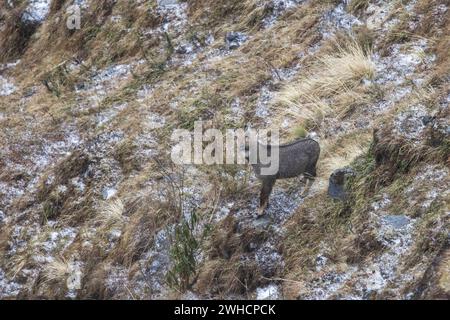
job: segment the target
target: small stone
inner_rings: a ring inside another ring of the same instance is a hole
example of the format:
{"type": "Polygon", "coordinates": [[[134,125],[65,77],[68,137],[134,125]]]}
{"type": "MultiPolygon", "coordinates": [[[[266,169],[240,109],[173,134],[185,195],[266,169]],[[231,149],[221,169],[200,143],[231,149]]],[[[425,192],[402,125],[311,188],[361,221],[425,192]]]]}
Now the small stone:
{"type": "Polygon", "coordinates": [[[226,45],[229,50],[234,50],[240,47],[248,38],[245,34],[238,32],[228,32],[225,37],[225,39],[226,45]]]}
{"type": "Polygon", "coordinates": [[[433,117],[426,115],[428,116],[425,116],[421,117],[422,122],[424,126],[425,126],[431,123],[434,119],[433,117]]]}

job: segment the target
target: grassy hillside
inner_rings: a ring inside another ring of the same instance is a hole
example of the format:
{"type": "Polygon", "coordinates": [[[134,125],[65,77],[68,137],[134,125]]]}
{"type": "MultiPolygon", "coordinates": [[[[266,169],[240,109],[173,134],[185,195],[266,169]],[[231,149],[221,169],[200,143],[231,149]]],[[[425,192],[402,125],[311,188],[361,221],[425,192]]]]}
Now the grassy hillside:
{"type": "Polygon", "coordinates": [[[0,2],[0,299],[35,298],[83,299],[247,298],[310,299],[401,299],[450,298],[449,204],[450,4],[448,0],[371,1],[245,0],[112,1],[16,0],[0,2]],[[260,184],[249,167],[242,165],[206,166],[176,166],[171,160],[171,133],[177,128],[191,129],[198,119],[207,121],[207,128],[242,128],[249,123],[256,128],[280,128],[283,142],[310,135],[319,142],[322,150],[315,183],[304,196],[302,179],[277,181],[265,219],[256,219],[260,184]],[[354,173],[346,183],[348,194],[346,201],[332,200],[326,193],[331,172],[348,166],[354,173]],[[81,29],[67,28],[73,3],[81,9],[81,29]]]}

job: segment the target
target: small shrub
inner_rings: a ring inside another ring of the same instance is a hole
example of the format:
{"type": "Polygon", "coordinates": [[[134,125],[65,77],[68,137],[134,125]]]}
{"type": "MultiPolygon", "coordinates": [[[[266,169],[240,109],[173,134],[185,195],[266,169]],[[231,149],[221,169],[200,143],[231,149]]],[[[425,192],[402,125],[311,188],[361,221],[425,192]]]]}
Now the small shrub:
{"type": "Polygon", "coordinates": [[[194,233],[198,221],[197,216],[194,212],[189,220],[183,219],[175,228],[172,241],[172,246],[170,252],[173,264],[167,275],[167,281],[170,287],[177,289],[182,292],[186,291],[191,285],[192,277],[196,274],[197,264],[196,255],[199,248],[199,244],[194,233]]]}

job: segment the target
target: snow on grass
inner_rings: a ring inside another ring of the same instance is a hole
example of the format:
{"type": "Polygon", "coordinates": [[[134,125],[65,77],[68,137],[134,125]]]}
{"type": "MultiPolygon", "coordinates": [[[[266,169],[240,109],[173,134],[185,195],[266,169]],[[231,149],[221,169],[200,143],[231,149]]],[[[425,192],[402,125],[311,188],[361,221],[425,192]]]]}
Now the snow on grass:
{"type": "Polygon", "coordinates": [[[12,83],[7,79],[0,75],[0,96],[6,96],[10,95],[16,91],[16,88],[14,84],[12,83]]]}
{"type": "Polygon", "coordinates": [[[426,122],[422,121],[429,115],[429,113],[425,106],[419,104],[412,106],[407,110],[402,112],[397,115],[394,120],[394,132],[401,136],[402,136],[413,142],[418,144],[422,142],[423,132],[426,127],[426,122]]]}
{"type": "Polygon", "coordinates": [[[167,32],[181,32],[188,21],[187,14],[188,3],[181,3],[176,0],[158,0],[157,13],[163,17],[163,23],[161,27],[160,26],[160,31],[167,32]]]}
{"type": "MultiPolygon", "coordinates": [[[[71,244],[75,238],[78,232],[77,228],[68,227],[66,228],[58,229],[54,229],[50,231],[47,237],[40,245],[44,253],[50,255],[57,249],[59,250],[63,250],[71,244]]],[[[43,259],[46,260],[50,257],[46,257],[37,257],[37,259],[45,258],[43,259]]],[[[49,224],[52,225],[52,222],[49,224]]]]}
{"type": "Polygon", "coordinates": [[[359,290],[362,299],[368,298],[373,293],[384,289],[389,283],[397,278],[402,276],[398,271],[401,259],[408,251],[412,247],[413,241],[413,232],[415,228],[415,224],[416,220],[403,215],[384,215],[379,218],[379,222],[380,226],[377,231],[377,237],[386,249],[380,256],[376,257],[370,265],[359,272],[359,276],[355,284],[355,289],[359,290]]]}
{"type": "Polygon", "coordinates": [[[263,23],[263,24],[265,28],[269,28],[275,24],[279,17],[283,14],[288,10],[293,8],[306,1],[302,0],[272,0],[270,4],[268,4],[268,7],[272,9],[272,11],[270,15],[264,18],[263,23]]]}
{"type": "Polygon", "coordinates": [[[423,188],[428,185],[428,190],[424,195],[424,199],[420,199],[420,204],[423,209],[429,209],[432,203],[439,197],[444,198],[449,196],[450,192],[447,186],[448,184],[447,179],[448,181],[449,172],[447,168],[445,168],[433,165],[426,165],[421,171],[415,178],[413,183],[407,188],[406,193],[409,199],[409,203],[414,203],[418,201],[417,196],[416,198],[418,188],[423,188]]]}
{"type": "Polygon", "coordinates": [[[22,21],[26,22],[35,23],[42,23],[45,19],[49,13],[50,9],[51,0],[30,0],[29,3],[22,16],[22,21]]]}
{"type": "Polygon", "coordinates": [[[121,103],[119,104],[115,104],[106,110],[100,113],[96,116],[97,120],[97,126],[100,127],[105,125],[112,121],[117,115],[128,107],[128,103],[121,103]]]}
{"type": "Polygon", "coordinates": [[[325,39],[333,38],[337,31],[341,30],[342,31],[350,32],[355,25],[362,25],[363,23],[357,18],[351,14],[346,11],[345,5],[346,4],[342,3],[326,12],[322,18],[320,28],[319,26],[320,31],[325,39]]]}
{"type": "Polygon", "coordinates": [[[112,187],[105,187],[102,191],[102,196],[104,200],[108,200],[114,197],[117,193],[117,189],[112,187]]]}
{"type": "Polygon", "coordinates": [[[424,79],[420,77],[418,72],[422,66],[427,67],[431,65],[436,59],[435,55],[430,55],[426,53],[428,47],[428,43],[426,39],[419,39],[419,40],[404,44],[394,44],[391,48],[389,54],[383,57],[378,54],[374,54],[373,58],[376,68],[376,77],[373,81],[377,84],[385,86],[386,90],[384,99],[374,106],[374,110],[381,113],[412,93],[413,89],[412,83],[419,88],[423,85],[424,79]]]}
{"type": "Polygon", "coordinates": [[[0,64],[0,71],[7,70],[7,69],[11,69],[17,66],[21,61],[19,58],[18,60],[17,60],[13,62],[2,64],[0,64]]]}
{"type": "Polygon", "coordinates": [[[375,30],[380,29],[386,31],[392,27],[392,26],[398,22],[398,19],[388,20],[390,16],[390,12],[394,6],[395,2],[387,1],[381,1],[369,4],[366,10],[366,13],[368,16],[366,23],[368,28],[375,30]]]}
{"type": "Polygon", "coordinates": [[[392,46],[390,54],[384,57],[377,54],[374,55],[374,60],[376,64],[377,74],[376,82],[382,84],[391,83],[398,86],[404,84],[408,77],[411,77],[421,63],[429,64],[435,60],[434,55],[426,55],[425,52],[428,47],[427,39],[421,39],[408,44],[396,44],[392,46]]]}
{"type": "Polygon", "coordinates": [[[0,268],[0,299],[10,298],[14,298],[18,295],[20,291],[22,286],[19,284],[15,282],[8,279],[4,271],[0,268]]]}
{"type": "MultiPolygon", "coordinates": [[[[120,64],[112,65],[102,70],[92,69],[92,75],[89,81],[76,86],[75,90],[77,94],[85,93],[89,94],[89,98],[90,102],[97,103],[110,94],[111,94],[111,90],[117,89],[121,82],[122,81],[130,77],[134,68],[144,63],[144,60],[138,60],[128,64],[120,64]]],[[[77,67],[81,64],[79,64],[74,67],[77,67]]]]}
{"type": "Polygon", "coordinates": [[[175,224],[158,231],[154,238],[154,244],[150,250],[146,253],[140,261],[142,279],[140,279],[140,287],[146,287],[151,289],[152,298],[162,297],[166,287],[166,275],[171,265],[170,250],[171,243],[170,239],[173,234],[175,224]]]}
{"type": "Polygon", "coordinates": [[[275,284],[271,284],[267,286],[262,288],[257,288],[256,293],[256,300],[274,300],[279,299],[281,295],[280,294],[278,286],[277,287],[275,284]]]}
{"type": "Polygon", "coordinates": [[[83,263],[78,261],[74,261],[69,264],[69,276],[66,281],[67,287],[68,290],[66,294],[66,298],[73,299],[75,299],[77,295],[78,290],[82,289],[81,288],[83,272],[82,273],[83,263]]]}

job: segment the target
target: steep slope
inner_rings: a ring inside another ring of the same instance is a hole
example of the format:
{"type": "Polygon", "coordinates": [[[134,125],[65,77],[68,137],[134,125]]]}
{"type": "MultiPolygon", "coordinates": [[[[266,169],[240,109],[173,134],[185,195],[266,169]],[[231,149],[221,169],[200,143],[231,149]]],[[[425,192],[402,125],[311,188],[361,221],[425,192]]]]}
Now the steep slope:
{"type": "Polygon", "coordinates": [[[104,298],[108,299],[201,298],[286,298],[291,299],[448,298],[449,150],[450,57],[449,2],[444,0],[374,1],[229,0],[145,1],[33,0],[0,3],[0,218],[0,298],[104,298]],[[259,184],[247,166],[175,166],[171,160],[171,133],[178,128],[191,129],[200,118],[212,129],[242,128],[249,123],[258,128],[280,127],[284,141],[309,134],[320,142],[322,149],[318,177],[309,193],[302,197],[303,182],[295,179],[277,183],[265,219],[255,220],[259,184]],[[335,169],[350,166],[354,173],[347,183],[348,197],[344,202],[327,197],[327,180],[335,169]],[[81,10],[81,29],[69,29],[66,23],[73,13],[68,8],[74,3],[81,10]]]}

